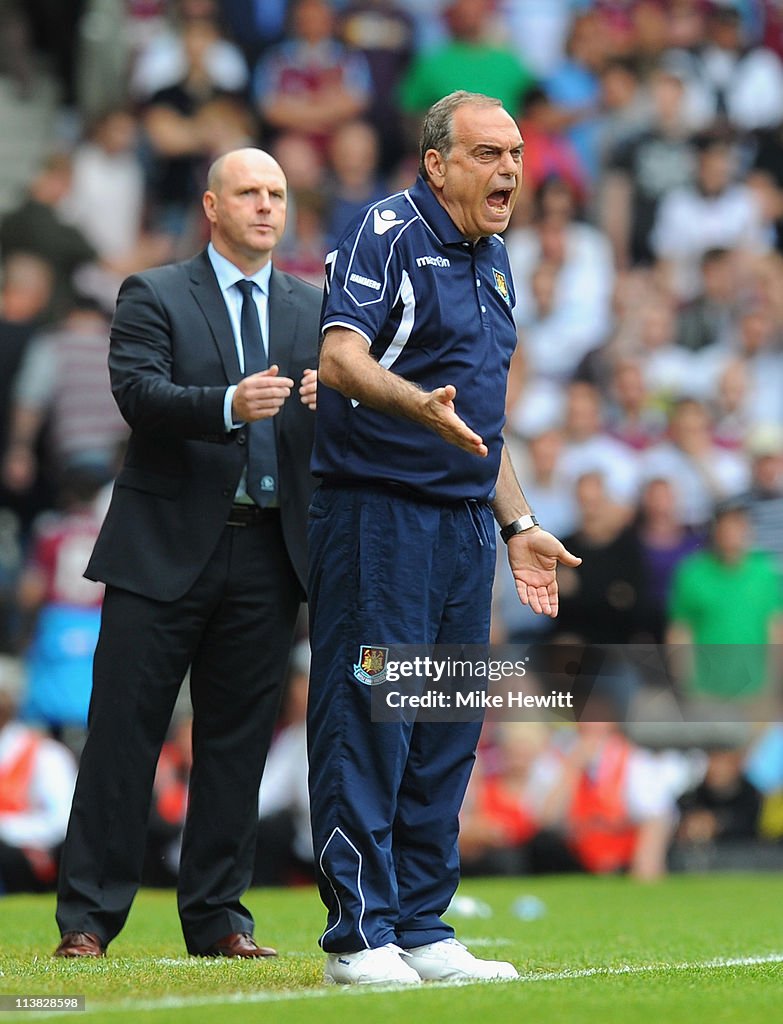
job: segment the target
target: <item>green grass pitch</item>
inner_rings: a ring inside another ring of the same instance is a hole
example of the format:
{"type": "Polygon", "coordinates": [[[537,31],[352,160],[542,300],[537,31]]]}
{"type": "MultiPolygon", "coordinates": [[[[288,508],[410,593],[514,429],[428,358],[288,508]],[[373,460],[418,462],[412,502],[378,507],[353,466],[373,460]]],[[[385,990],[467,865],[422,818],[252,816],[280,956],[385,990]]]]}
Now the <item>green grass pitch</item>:
{"type": "MultiPolygon", "coordinates": [[[[49,1013],[45,1019],[181,1024],[236,1024],[251,1022],[342,1024],[467,1024],[515,1022],[557,1024],[687,1024],[770,1024],[783,1019],[783,878],[773,875],[678,876],[650,886],[623,879],[571,878],[464,881],[460,894],[480,898],[492,908],[492,917],[451,918],[460,937],[482,956],[512,960],[523,975],[521,981],[450,986],[426,984],[414,990],[332,989],[321,985],[322,957],[315,944],[323,914],[313,889],[254,891],[247,896],[257,921],[257,938],[275,944],[282,954],[274,961],[202,960],[185,956],[172,892],[141,892],[126,928],[102,961],[57,961],[49,956],[57,940],[53,897],[10,897],[0,900],[0,995],[86,995],[87,1014],[49,1013]],[[522,920],[513,913],[512,906],[522,895],[536,895],[547,911],[535,920],[522,920]]],[[[43,1018],[39,1013],[0,1012],[0,1021],[43,1018]]]]}

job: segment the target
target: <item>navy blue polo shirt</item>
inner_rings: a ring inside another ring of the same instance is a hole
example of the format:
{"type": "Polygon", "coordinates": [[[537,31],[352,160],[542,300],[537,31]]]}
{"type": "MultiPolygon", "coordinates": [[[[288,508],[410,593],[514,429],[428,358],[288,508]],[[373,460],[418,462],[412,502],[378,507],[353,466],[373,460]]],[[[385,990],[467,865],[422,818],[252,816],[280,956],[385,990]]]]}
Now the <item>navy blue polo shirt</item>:
{"type": "Polygon", "coordinates": [[[432,500],[490,499],[493,495],[500,464],[507,376],[517,337],[511,311],[515,300],[507,254],[502,239],[495,235],[481,239],[474,245],[464,238],[423,178],[418,178],[414,186],[367,208],[344,237],[336,250],[327,255],[322,330],[342,325],[366,337],[372,356],[384,367],[428,391],[450,384],[457,388],[455,407],[461,418],[482,437],[490,453],[484,459],[450,445],[433,432],[417,423],[363,406],[320,384],[312,470],[325,481],[395,483],[409,488],[432,500]]]}

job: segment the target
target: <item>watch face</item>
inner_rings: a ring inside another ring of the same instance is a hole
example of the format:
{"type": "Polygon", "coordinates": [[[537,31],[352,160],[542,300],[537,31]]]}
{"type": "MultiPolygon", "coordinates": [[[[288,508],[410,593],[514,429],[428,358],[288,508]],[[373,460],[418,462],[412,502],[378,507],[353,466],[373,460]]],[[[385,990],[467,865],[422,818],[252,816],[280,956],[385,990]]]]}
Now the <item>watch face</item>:
{"type": "Polygon", "coordinates": [[[502,539],[507,542],[512,537],[539,525],[534,515],[526,514],[501,529],[500,534],[502,539]]]}

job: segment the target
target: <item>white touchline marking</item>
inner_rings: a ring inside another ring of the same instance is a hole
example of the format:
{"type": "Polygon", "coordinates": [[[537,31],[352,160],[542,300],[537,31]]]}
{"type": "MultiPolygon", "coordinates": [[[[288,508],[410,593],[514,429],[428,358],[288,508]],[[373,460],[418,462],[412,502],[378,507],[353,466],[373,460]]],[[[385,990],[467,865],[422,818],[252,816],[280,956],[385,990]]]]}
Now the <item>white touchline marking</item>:
{"type": "Polygon", "coordinates": [[[766,955],[731,958],[719,958],[703,961],[671,963],[661,962],[649,964],[629,965],[618,967],[598,967],[579,969],[571,969],[549,972],[532,972],[520,975],[519,980],[530,982],[570,980],[603,976],[607,977],[651,973],[662,970],[677,971],[700,970],[715,970],[783,963],[783,954],[770,954],[766,955]]]}
{"type": "MultiPolygon", "coordinates": [[[[87,997],[86,1013],[137,1013],[171,1009],[185,1009],[206,1006],[269,1003],[326,998],[338,995],[357,996],[388,992],[411,991],[408,985],[369,985],[365,986],[326,986],[319,988],[295,990],[235,992],[188,997],[173,996],[147,1000],[127,1000],[113,1004],[99,1003],[90,1006],[91,996],[87,997]]],[[[568,981],[589,978],[647,974],[662,971],[717,970],[778,964],[783,964],[783,952],[756,956],[717,958],[701,961],[669,963],[661,962],[613,967],[596,967],[555,971],[533,971],[520,974],[519,978],[477,982],[462,980],[426,983],[414,991],[456,987],[467,984],[505,985],[519,983],[568,981]]],[[[61,1017],[60,1012],[28,1011],[26,1016],[36,1018],[61,1017]]],[[[190,964],[191,960],[164,958],[153,962],[180,966],[190,964]]]]}

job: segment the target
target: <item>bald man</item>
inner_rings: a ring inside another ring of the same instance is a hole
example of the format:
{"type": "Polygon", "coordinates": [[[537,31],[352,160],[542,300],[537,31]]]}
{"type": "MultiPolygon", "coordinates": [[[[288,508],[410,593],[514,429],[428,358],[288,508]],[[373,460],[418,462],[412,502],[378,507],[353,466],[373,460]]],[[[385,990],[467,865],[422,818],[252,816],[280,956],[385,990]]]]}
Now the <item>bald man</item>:
{"type": "Polygon", "coordinates": [[[186,947],[192,955],[256,958],[276,953],[255,943],[253,917],[240,901],[251,880],[257,822],[257,791],[277,711],[292,636],[306,581],[306,516],[312,485],[308,464],[313,437],[320,292],[273,267],[272,256],[285,226],[287,189],[281,167],[264,151],[243,148],[220,157],[210,169],[202,204],[212,233],[208,248],[191,260],[133,275],[121,287],[112,327],[109,362],[114,396],[133,433],[86,576],[106,583],[101,632],[95,658],[90,720],[62,861],[56,917],[62,937],[56,957],[100,957],[123,926],[141,879],[154,770],[179,690],[188,668],[194,715],[193,768],[178,882],[178,906],[186,947]]]}

